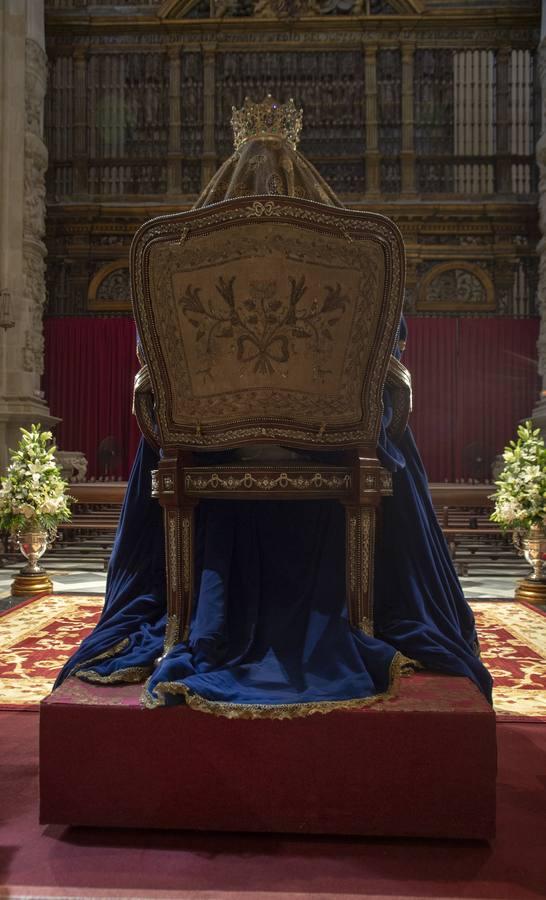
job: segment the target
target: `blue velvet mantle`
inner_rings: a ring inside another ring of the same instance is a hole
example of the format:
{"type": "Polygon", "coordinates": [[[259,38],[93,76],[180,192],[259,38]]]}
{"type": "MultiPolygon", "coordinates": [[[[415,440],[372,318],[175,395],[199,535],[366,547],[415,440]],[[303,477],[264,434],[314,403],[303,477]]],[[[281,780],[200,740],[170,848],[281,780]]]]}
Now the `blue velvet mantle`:
{"type": "Polygon", "coordinates": [[[345,604],[344,539],[344,510],[336,501],[261,502],[207,501],[198,506],[196,550],[196,595],[189,641],[176,646],[156,669],[153,662],[162,652],[166,618],[164,533],[161,507],[150,495],[151,471],[158,463],[157,453],[142,440],[133,466],[109,568],[104,609],[97,626],[63,668],[56,685],[70,674],[107,684],[123,681],[146,681],[143,698],[148,706],[183,703],[226,715],[297,714],[369,702],[391,691],[403,655],[434,671],[469,677],[490,701],[492,680],[479,658],[473,615],[464,597],[433,509],[426,476],[409,428],[397,447],[388,440],[385,429],[390,413],[388,394],[378,451],[381,461],[393,472],[393,496],[382,500],[376,540],[374,599],[375,637],[350,628],[345,604]]]}

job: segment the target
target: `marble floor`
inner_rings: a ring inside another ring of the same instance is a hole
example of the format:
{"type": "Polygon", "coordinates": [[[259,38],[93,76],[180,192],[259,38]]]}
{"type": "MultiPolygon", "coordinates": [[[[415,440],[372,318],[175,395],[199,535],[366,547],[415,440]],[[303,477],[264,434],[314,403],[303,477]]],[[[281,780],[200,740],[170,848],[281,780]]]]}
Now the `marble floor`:
{"type": "MultiPolygon", "coordinates": [[[[529,570],[525,563],[515,560],[509,565],[499,565],[497,573],[493,568],[480,573],[478,566],[475,574],[470,574],[460,578],[467,599],[513,599],[515,584],[517,580],[525,575],[529,570]]],[[[82,563],[78,568],[78,561],[62,562],[52,558],[49,564],[46,557],[45,567],[53,581],[54,592],[96,593],[104,594],[106,579],[106,574],[100,561],[82,563]]],[[[0,611],[11,608],[21,602],[21,598],[12,598],[10,591],[11,582],[22,563],[9,558],[4,568],[0,568],[0,611]]]]}

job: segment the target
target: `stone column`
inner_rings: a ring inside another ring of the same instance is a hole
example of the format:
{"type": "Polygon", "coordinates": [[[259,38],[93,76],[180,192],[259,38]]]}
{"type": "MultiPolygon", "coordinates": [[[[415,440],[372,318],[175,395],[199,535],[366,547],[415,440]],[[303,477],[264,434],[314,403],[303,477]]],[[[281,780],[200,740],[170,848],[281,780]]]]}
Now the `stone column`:
{"type": "Polygon", "coordinates": [[[50,425],[58,421],[51,416],[40,389],[40,380],[43,370],[43,344],[42,317],[45,294],[44,262],[46,251],[43,239],[45,228],[45,172],[47,165],[47,151],[43,141],[43,106],[47,74],[44,34],[43,0],[3,0],[0,4],[0,290],[9,292],[11,299],[11,316],[15,324],[10,330],[0,330],[0,468],[4,467],[8,458],[7,449],[18,443],[20,427],[37,421],[50,425]]]}

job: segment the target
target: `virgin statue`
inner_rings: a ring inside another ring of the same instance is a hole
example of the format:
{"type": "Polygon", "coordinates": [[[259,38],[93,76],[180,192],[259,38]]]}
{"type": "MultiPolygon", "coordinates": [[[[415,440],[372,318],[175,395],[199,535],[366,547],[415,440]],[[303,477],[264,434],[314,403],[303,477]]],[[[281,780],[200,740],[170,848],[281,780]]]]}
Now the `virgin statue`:
{"type": "MultiPolygon", "coordinates": [[[[162,509],[151,495],[151,471],[158,466],[158,453],[142,438],[131,472],[107,577],[105,605],[97,626],[62,669],[56,685],[69,676],[106,685],[124,682],[142,682],[142,700],[147,707],[185,703],[197,709],[226,716],[294,716],[368,704],[395,693],[401,670],[416,667],[469,678],[490,701],[492,680],[480,660],[474,618],[466,602],[433,509],[426,476],[409,428],[396,445],[386,432],[393,412],[387,389],[377,456],[392,474],[393,494],[382,499],[375,555],[374,604],[374,636],[365,633],[349,623],[345,597],[345,520],[343,507],[335,501],[259,501],[207,500],[198,506],[195,555],[196,587],[189,637],[162,655],[166,621],[165,553],[162,509]]],[[[310,163],[296,150],[293,137],[284,131],[281,116],[272,115],[270,124],[236,142],[235,150],[197,200],[197,208],[240,196],[286,195],[342,207],[341,202],[310,163]]],[[[224,453],[291,455],[298,451],[258,446],[224,453]]],[[[402,320],[395,355],[400,356],[406,339],[406,326],[402,320]]]]}

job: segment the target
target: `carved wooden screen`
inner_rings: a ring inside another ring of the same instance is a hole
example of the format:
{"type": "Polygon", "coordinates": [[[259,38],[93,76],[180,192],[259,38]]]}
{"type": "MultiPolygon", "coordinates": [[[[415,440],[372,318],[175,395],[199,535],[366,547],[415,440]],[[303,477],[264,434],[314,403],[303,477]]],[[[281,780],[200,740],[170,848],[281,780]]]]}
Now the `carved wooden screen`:
{"type": "Polygon", "coordinates": [[[183,126],[180,131],[180,147],[174,146],[170,149],[175,152],[180,150],[182,154],[180,181],[182,193],[192,195],[198,194],[201,188],[201,160],[203,149],[203,60],[201,52],[188,52],[181,55],[181,76],[179,96],[175,99],[177,103],[179,119],[183,126]]]}
{"type": "Polygon", "coordinates": [[[540,95],[538,84],[535,85],[535,64],[534,55],[530,50],[519,49],[511,51],[510,60],[510,96],[511,144],[510,151],[513,157],[511,169],[512,182],[511,186],[514,194],[525,195],[537,189],[537,170],[533,160],[534,148],[540,134],[540,95]]]}
{"type": "Polygon", "coordinates": [[[401,72],[401,52],[397,49],[381,49],[377,55],[378,136],[378,145],[381,156],[381,164],[380,183],[382,192],[388,194],[399,194],[401,189],[401,178],[400,155],[402,147],[401,110],[401,91],[402,87],[401,72]]]}
{"type": "MultiPolygon", "coordinates": [[[[483,281],[493,284],[494,301],[467,308],[468,314],[536,315],[536,248],[539,238],[536,208],[537,172],[534,156],[539,130],[541,103],[538,74],[539,9],[505,0],[481,5],[478,17],[470,4],[455,11],[451,0],[431,0],[425,5],[411,1],[351,0],[127,0],[45,0],[49,73],[44,125],[48,152],[48,312],[52,314],[91,314],[90,285],[97,272],[127,254],[131,237],[144,218],[169,210],[189,208],[233,146],[229,122],[232,104],[240,104],[246,94],[259,99],[268,91],[303,107],[302,149],[346,204],[380,210],[395,218],[404,232],[409,264],[407,312],[427,314],[429,302],[422,287],[430,267],[463,261],[484,271],[483,281]],[[467,197],[488,203],[465,203],[467,197]]],[[[444,295],[441,314],[460,313],[444,295]]],[[[455,272],[434,282],[441,285],[463,277],[455,272]]]]}
{"type": "Polygon", "coordinates": [[[423,193],[453,192],[453,54],[452,50],[424,49],[415,51],[414,113],[415,117],[415,147],[417,162],[416,178],[418,190],[423,193]]]}
{"type": "Polygon", "coordinates": [[[382,387],[401,312],[403,284],[403,247],[397,228],[385,217],[339,210],[305,201],[260,199],[231,201],[190,213],[150,221],[136,236],[131,251],[131,275],[137,325],[154,384],[157,417],[163,445],[224,446],[258,439],[333,447],[360,443],[374,448],[380,425],[382,387]]]}
{"type": "Polygon", "coordinates": [[[89,168],[89,193],[102,195],[137,194],[160,194],[166,191],[166,159],[168,136],[168,59],[166,55],[154,53],[142,54],[134,53],[94,54],[89,61],[89,155],[94,162],[89,168]]]}
{"type": "Polygon", "coordinates": [[[494,191],[495,177],[494,155],[495,151],[495,53],[490,50],[466,50],[454,53],[454,153],[456,158],[453,174],[453,188],[456,193],[467,194],[490,194],[494,191]]]}
{"type": "Polygon", "coordinates": [[[48,148],[50,165],[46,174],[46,187],[50,197],[70,196],[73,191],[72,166],[74,151],[73,105],[74,101],[74,59],[68,55],[60,55],[49,61],[48,70],[49,89],[46,94],[44,114],[45,128],[45,141],[48,148]]]}

